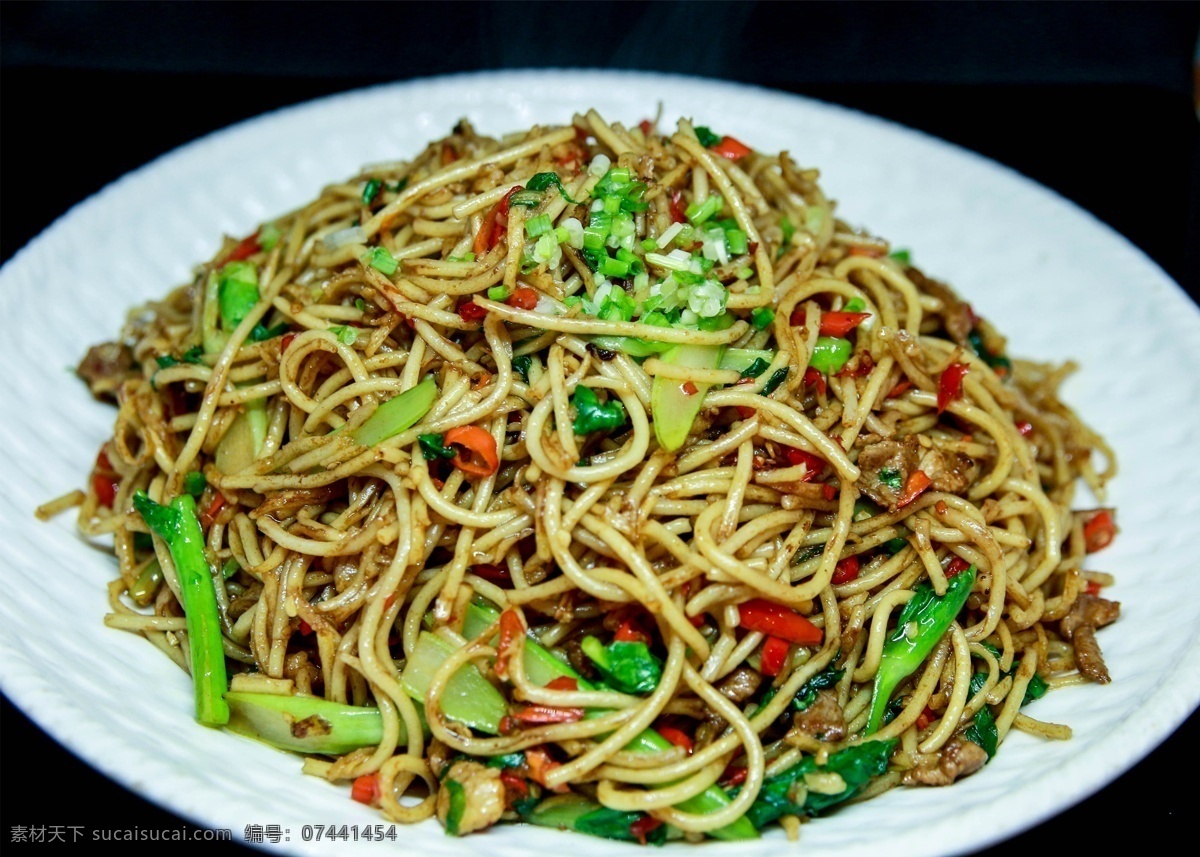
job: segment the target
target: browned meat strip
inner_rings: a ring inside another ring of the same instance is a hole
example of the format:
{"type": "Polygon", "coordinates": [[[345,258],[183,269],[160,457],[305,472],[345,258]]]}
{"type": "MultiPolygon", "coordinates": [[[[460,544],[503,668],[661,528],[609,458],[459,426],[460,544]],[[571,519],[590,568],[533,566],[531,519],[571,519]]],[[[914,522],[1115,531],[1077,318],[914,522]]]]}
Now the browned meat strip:
{"type": "Polygon", "coordinates": [[[986,751],[974,742],[955,736],[939,752],[935,760],[921,764],[905,773],[903,779],[904,785],[920,785],[939,786],[950,785],[961,777],[967,776],[981,769],[987,761],[988,757],[986,751]]]}
{"type": "Polygon", "coordinates": [[[115,401],[117,390],[125,379],[129,376],[134,365],[134,354],[128,345],[116,342],[107,342],[91,347],[76,369],[76,375],[86,382],[93,395],[99,400],[115,401]]]}
{"type": "Polygon", "coordinates": [[[919,467],[932,481],[932,486],[935,490],[953,494],[963,494],[974,481],[978,472],[977,467],[970,457],[958,452],[952,452],[935,449],[928,449],[921,458],[919,467]]]}
{"type": "Polygon", "coordinates": [[[753,669],[746,667],[740,667],[732,672],[716,686],[717,690],[734,702],[739,704],[745,701],[755,694],[762,683],[763,679],[762,675],[753,669]]]}
{"type": "Polygon", "coordinates": [[[821,741],[831,742],[845,739],[847,731],[844,713],[839,703],[835,692],[828,690],[818,691],[816,701],[806,709],[793,715],[793,729],[811,736],[821,741]]]}
{"type": "Polygon", "coordinates": [[[1083,675],[1098,683],[1107,684],[1111,679],[1095,636],[1096,629],[1110,624],[1119,617],[1120,603],[1085,593],[1078,597],[1070,612],[1060,623],[1060,631],[1063,636],[1071,640],[1075,651],[1076,666],[1083,675]]]}
{"type": "Polygon", "coordinates": [[[882,440],[866,445],[859,454],[857,464],[862,472],[858,484],[861,490],[875,501],[893,510],[897,507],[909,474],[917,469],[920,456],[920,446],[915,436],[908,436],[900,440],[882,440]]]}

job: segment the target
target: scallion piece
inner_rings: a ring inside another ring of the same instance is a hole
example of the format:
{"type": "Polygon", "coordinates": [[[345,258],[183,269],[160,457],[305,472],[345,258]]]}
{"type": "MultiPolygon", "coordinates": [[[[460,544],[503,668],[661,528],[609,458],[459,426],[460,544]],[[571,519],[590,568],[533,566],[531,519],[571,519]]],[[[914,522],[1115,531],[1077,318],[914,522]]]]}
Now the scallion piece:
{"type": "Polygon", "coordinates": [[[438,390],[433,378],[428,378],[414,387],[381,404],[371,416],[351,435],[355,442],[363,446],[373,446],[409,428],[420,420],[428,412],[437,396],[438,390]]]}
{"type": "Polygon", "coordinates": [[[507,286],[501,285],[489,287],[487,293],[488,299],[498,302],[504,302],[509,296],[509,291],[507,286]]]}
{"type": "Polygon", "coordinates": [[[525,222],[525,228],[527,235],[531,238],[536,238],[548,232],[552,231],[553,226],[549,215],[541,214],[525,222]]]}
{"type": "Polygon", "coordinates": [[[367,251],[362,257],[363,262],[379,271],[387,276],[393,275],[398,268],[398,262],[386,248],[381,246],[376,246],[367,251]]]}
{"type": "Polygon", "coordinates": [[[383,182],[377,178],[371,178],[365,183],[362,194],[362,201],[363,205],[369,206],[376,198],[383,186],[383,182]]]}
{"type": "Polygon", "coordinates": [[[775,316],[775,312],[771,307],[757,307],[752,310],[750,318],[752,326],[761,331],[766,329],[773,323],[775,316]]]}

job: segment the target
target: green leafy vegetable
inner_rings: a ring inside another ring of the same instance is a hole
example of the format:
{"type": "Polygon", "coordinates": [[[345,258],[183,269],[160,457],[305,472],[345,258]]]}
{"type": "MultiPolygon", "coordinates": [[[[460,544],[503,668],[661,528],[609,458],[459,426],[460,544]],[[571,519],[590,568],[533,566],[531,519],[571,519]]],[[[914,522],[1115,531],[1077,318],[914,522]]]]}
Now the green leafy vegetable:
{"type": "Polygon", "coordinates": [[[894,491],[899,492],[903,490],[903,483],[900,471],[895,468],[882,468],[878,474],[879,482],[890,488],[894,491]]]}
{"type": "MultiPolygon", "coordinates": [[[[316,697],[246,692],[226,692],[225,697],[231,712],[228,729],[284,750],[309,754],[341,755],[358,748],[377,745],[383,738],[383,721],[378,708],[353,706],[316,697]]],[[[401,742],[406,740],[405,724],[401,719],[399,726],[401,742]]]]}
{"type": "Polygon", "coordinates": [[[437,395],[437,386],[432,378],[428,378],[414,387],[381,404],[371,415],[352,435],[355,442],[364,446],[373,446],[409,428],[420,420],[430,409],[437,395]]]}
{"type": "Polygon", "coordinates": [[[149,527],[167,543],[179,580],[187,626],[191,669],[195,694],[195,717],[204,725],[219,726],[229,721],[229,707],[223,697],[228,686],[220,616],[211,571],[205,551],[205,538],[197,516],[194,498],[189,494],[179,495],[167,506],[156,503],[143,491],[136,491],[133,498],[134,506],[149,527]]]}
{"type": "Polygon", "coordinates": [[[818,765],[814,756],[806,756],[799,763],[777,775],[766,779],[758,796],[747,812],[747,817],[759,829],[785,815],[814,816],[834,805],[842,803],[858,794],[874,778],[886,772],[896,739],[870,741],[844,749],[829,756],[825,765],[818,765]],[[836,774],[844,784],[844,789],[833,793],[822,793],[806,787],[805,777],[822,774],[836,774]],[[802,803],[794,802],[801,792],[805,796],[802,803]]]}
{"type": "Polygon", "coordinates": [[[888,254],[888,258],[892,259],[903,265],[907,265],[910,264],[910,251],[904,248],[900,248],[888,254]]]}
{"type": "Polygon", "coordinates": [[[574,204],[580,204],[581,201],[573,199],[568,195],[559,176],[554,172],[542,172],[534,175],[526,184],[526,189],[534,191],[545,191],[552,185],[556,187],[560,195],[568,202],[574,204]]]}
{"type": "Polygon", "coordinates": [[[699,141],[704,147],[708,148],[719,143],[723,139],[706,126],[696,126],[694,130],[699,141]]]}
{"type": "Polygon", "coordinates": [[[288,332],[290,325],[285,322],[281,323],[268,328],[261,324],[256,324],[249,336],[250,340],[256,342],[262,342],[282,335],[288,332]]]}
{"type": "Polygon", "coordinates": [[[782,367],[772,374],[760,392],[761,395],[768,396],[785,381],[789,374],[790,370],[788,367],[782,367]]]}
{"type": "Polygon", "coordinates": [[[626,693],[649,693],[657,687],[662,673],[662,661],[650,651],[646,643],[639,641],[615,641],[607,645],[602,644],[596,637],[588,636],[582,642],[582,648],[603,675],[608,683],[617,690],[626,693]]]}
{"type": "Polygon", "coordinates": [[[590,387],[578,385],[571,400],[577,411],[573,426],[576,435],[586,435],[596,431],[610,431],[624,425],[626,418],[625,409],[620,401],[615,397],[602,404],[596,394],[590,387]]]}
{"type": "Polygon", "coordinates": [[[375,178],[371,178],[365,183],[362,194],[362,201],[363,205],[369,206],[375,199],[383,186],[382,180],[375,178]]]}
{"type": "Polygon", "coordinates": [[[450,459],[455,458],[456,452],[453,448],[445,446],[443,442],[443,436],[439,434],[423,434],[418,436],[418,441],[425,460],[450,459]]]}
{"type": "Polygon", "coordinates": [[[928,580],[921,584],[899,614],[896,627],[887,638],[876,675],[870,713],[865,734],[871,734],[880,728],[892,691],[921,665],[941,639],[964,606],[976,579],[976,568],[973,564],[966,570],[950,578],[944,596],[937,596],[928,580]]]}
{"type": "Polygon", "coordinates": [[[529,384],[529,373],[532,366],[532,356],[528,354],[513,357],[512,364],[513,368],[522,378],[525,383],[529,384]]]}
{"type": "Polygon", "coordinates": [[[193,497],[198,497],[204,491],[207,486],[207,480],[203,472],[199,471],[191,471],[186,474],[183,481],[184,490],[193,497]]]}
{"type": "Polygon", "coordinates": [[[232,332],[259,301],[258,275],[256,265],[246,261],[234,261],[223,266],[218,275],[218,289],[221,326],[226,333],[232,332]]]}

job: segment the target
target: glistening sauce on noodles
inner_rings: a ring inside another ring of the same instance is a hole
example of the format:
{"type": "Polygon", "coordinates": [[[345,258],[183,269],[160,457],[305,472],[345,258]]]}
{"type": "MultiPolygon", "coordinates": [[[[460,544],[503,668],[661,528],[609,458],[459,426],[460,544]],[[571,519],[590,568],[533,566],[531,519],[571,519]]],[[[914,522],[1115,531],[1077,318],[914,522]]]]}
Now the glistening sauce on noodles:
{"type": "Polygon", "coordinates": [[[374,166],[240,240],[229,239],[189,284],[132,312],[119,340],[92,348],[78,372],[119,411],[87,486],[40,509],[43,518],[77,505],[83,534],[111,537],[118,566],[107,624],[143,635],[193,677],[197,719],[302,755],[304,772],[336,782],[395,822],[436,818],[454,835],[519,821],[630,841],[751,839],[778,823],[794,838],[802,820],[898,786],[944,785],[981,770],[1014,729],[1052,740],[1070,737],[1069,726],[1036,720],[1027,705],[1051,689],[1109,678],[1095,635],[1120,609],[1099,594],[1112,578],[1083,566],[1117,532],[1112,509],[1075,509],[1077,484],[1101,500],[1115,457],[1056,393],[1070,369],[1007,357],[1001,333],[899,250],[837,218],[813,171],[682,119],[674,130],[611,124],[591,110],[567,123],[489,139],[464,122],[412,160],[374,166]]]}

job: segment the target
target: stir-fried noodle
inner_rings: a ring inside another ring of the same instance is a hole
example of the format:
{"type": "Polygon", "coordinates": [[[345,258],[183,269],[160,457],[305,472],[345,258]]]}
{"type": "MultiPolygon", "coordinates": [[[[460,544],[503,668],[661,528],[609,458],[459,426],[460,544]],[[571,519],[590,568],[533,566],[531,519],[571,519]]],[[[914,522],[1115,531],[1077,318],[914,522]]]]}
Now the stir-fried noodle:
{"type": "Polygon", "coordinates": [[[489,139],[464,122],[413,160],[373,166],[243,240],[229,239],[189,284],[132,312],[119,341],[95,347],[79,368],[95,395],[116,401],[117,421],[84,491],[44,507],[45,516],[77,504],[84,534],[111,537],[119,567],[108,624],[142,634],[194,676],[198,718],[307,755],[305,771],[338,782],[397,822],[437,817],[454,834],[516,819],[627,840],[746,838],[777,821],[794,837],[800,818],[901,785],[942,785],[980,769],[1014,728],[1048,738],[1068,738],[1069,727],[1034,720],[1021,706],[1059,685],[1109,679],[1093,633],[1118,613],[1097,591],[1112,579],[1083,565],[1116,532],[1112,509],[1072,510],[1080,480],[1099,498],[1115,469],[1113,453],[1057,396],[1070,369],[1006,357],[1004,338],[948,287],[914,268],[906,253],[838,218],[814,171],[681,120],[674,131],[609,123],[592,111],[567,124],[489,139]]]}

